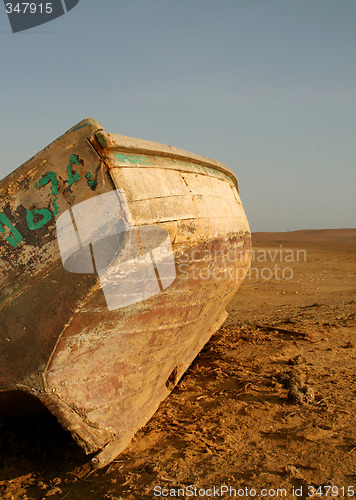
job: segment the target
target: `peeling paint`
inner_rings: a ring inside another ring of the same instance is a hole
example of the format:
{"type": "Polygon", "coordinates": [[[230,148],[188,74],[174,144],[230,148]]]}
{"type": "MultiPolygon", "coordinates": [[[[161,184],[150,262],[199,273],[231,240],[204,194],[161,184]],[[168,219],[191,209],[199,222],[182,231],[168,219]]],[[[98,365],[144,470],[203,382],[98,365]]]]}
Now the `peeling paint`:
{"type": "Polygon", "coordinates": [[[8,227],[10,229],[12,236],[7,236],[6,240],[12,247],[17,248],[20,243],[22,242],[23,238],[21,234],[20,233],[6,216],[5,214],[1,213],[0,214],[0,232],[5,233],[5,229],[4,226],[8,227]]]}
{"type": "Polygon", "coordinates": [[[51,187],[52,193],[54,197],[53,202],[53,213],[54,217],[58,213],[59,209],[57,202],[58,198],[58,182],[57,175],[55,172],[51,171],[47,173],[40,179],[39,184],[35,184],[35,188],[38,189],[44,186],[50,182],[52,186],[51,187]]]}
{"type": "Polygon", "coordinates": [[[52,213],[47,209],[38,209],[36,208],[32,211],[28,209],[26,211],[26,216],[27,224],[30,230],[35,230],[39,229],[49,222],[52,218],[52,213]],[[36,216],[39,215],[43,217],[39,221],[38,219],[36,223],[34,220],[34,216],[36,216]]]}
{"type": "Polygon", "coordinates": [[[130,163],[144,165],[153,165],[153,162],[151,158],[146,155],[131,154],[123,153],[113,153],[113,155],[118,161],[126,163],[130,163]]]}
{"type": "Polygon", "coordinates": [[[103,466],[123,450],[139,427],[145,424],[204,345],[226,318],[225,308],[241,282],[244,270],[248,268],[251,239],[248,223],[236,190],[236,179],[231,171],[212,160],[152,143],[103,133],[98,139],[104,149],[93,143],[96,123],[88,121],[77,125],[1,182],[3,197],[0,201],[1,268],[0,279],[0,340],[11,336],[12,341],[0,343],[0,387],[4,390],[28,390],[40,399],[88,453],[98,452],[95,465],[103,466]],[[142,302],[109,312],[96,274],[67,273],[61,263],[56,236],[55,218],[73,205],[118,188],[124,189],[135,226],[157,225],[166,228],[171,237],[178,277],[173,284],[161,293],[142,302]]]}
{"type": "Polygon", "coordinates": [[[73,153],[70,157],[69,162],[67,169],[68,177],[68,185],[70,186],[74,183],[80,179],[80,174],[77,172],[73,172],[73,166],[74,164],[78,165],[82,165],[77,155],[73,153]]]}
{"type": "Polygon", "coordinates": [[[87,180],[87,184],[88,184],[90,188],[94,189],[97,185],[97,181],[92,179],[92,175],[88,172],[85,176],[87,180]]]}

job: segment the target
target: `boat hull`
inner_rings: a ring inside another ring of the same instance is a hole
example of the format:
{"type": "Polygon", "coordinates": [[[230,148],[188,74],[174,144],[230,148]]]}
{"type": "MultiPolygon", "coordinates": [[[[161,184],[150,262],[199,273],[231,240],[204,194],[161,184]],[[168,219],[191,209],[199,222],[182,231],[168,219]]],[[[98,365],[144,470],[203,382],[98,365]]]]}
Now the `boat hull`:
{"type": "Polygon", "coordinates": [[[126,447],[137,430],[144,425],[171,391],[201,349],[226,318],[226,307],[245,276],[250,263],[251,234],[238,192],[236,178],[228,168],[212,160],[162,145],[105,133],[96,121],[86,120],[71,130],[12,174],[1,183],[2,210],[11,224],[0,243],[2,275],[0,358],[0,391],[25,390],[42,401],[79,442],[87,453],[97,453],[91,462],[97,467],[105,465],[126,447]],[[113,191],[124,194],[132,226],[138,231],[151,227],[164,229],[168,234],[174,258],[175,278],[169,286],[144,300],[110,310],[98,274],[74,273],[65,270],[57,241],[56,222],[69,208],[113,191]],[[51,214],[51,218],[40,227],[38,220],[51,214]]]}

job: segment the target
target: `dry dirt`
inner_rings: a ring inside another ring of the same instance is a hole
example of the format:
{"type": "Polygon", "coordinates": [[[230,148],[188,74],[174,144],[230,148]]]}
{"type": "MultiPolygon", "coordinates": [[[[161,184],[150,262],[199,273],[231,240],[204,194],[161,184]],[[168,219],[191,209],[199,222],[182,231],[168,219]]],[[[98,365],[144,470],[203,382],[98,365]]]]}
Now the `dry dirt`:
{"type": "Polygon", "coordinates": [[[183,489],[188,498],[220,498],[222,485],[237,490],[226,493],[223,498],[310,498],[314,487],[314,498],[350,498],[356,482],[355,368],[356,348],[355,319],[355,264],[356,230],[254,233],[254,259],[252,270],[230,305],[228,319],[205,347],[188,371],[145,428],[138,433],[126,452],[101,471],[92,471],[85,456],[69,436],[50,415],[0,421],[0,499],[6,499],[147,499],[183,496],[183,489]]]}

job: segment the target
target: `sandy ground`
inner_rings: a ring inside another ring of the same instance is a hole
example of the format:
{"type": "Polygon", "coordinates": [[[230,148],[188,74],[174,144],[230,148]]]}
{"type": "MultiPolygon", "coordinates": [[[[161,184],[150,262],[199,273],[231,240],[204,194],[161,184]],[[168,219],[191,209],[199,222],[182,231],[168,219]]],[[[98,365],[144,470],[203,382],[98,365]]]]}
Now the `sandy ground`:
{"type": "Polygon", "coordinates": [[[356,486],[355,364],[356,352],[355,311],[355,264],[356,230],[302,231],[290,233],[255,233],[254,238],[254,260],[250,274],[230,304],[228,319],[205,347],[188,371],[145,428],[138,433],[126,452],[101,471],[91,471],[87,458],[50,414],[35,418],[0,420],[0,499],[149,499],[166,497],[191,498],[351,498],[356,486]]]}

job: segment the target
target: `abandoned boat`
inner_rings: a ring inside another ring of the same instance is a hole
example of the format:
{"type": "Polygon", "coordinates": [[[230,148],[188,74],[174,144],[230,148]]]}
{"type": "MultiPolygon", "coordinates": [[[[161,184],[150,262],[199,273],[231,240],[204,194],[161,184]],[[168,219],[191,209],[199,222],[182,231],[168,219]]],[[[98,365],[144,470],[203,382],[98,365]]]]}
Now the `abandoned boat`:
{"type": "Polygon", "coordinates": [[[137,430],[148,421],[208,340],[227,318],[226,306],[242,282],[250,263],[251,235],[239,194],[235,175],[231,170],[216,161],[168,146],[104,132],[99,122],[88,118],[72,128],[0,182],[0,386],[1,402],[23,391],[33,396],[49,409],[87,452],[93,455],[93,467],[101,467],[115,458],[128,444],[137,430]]]}

